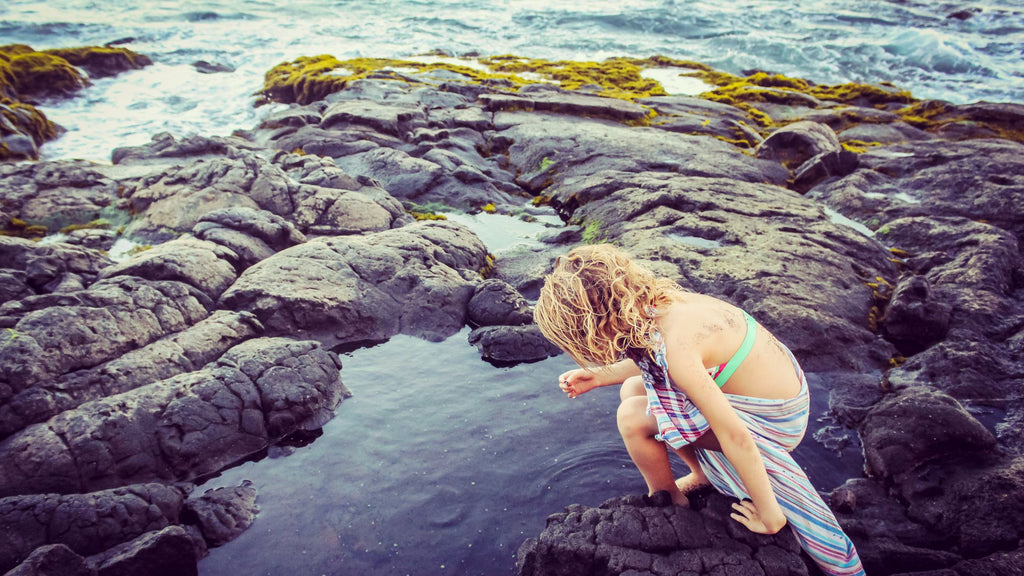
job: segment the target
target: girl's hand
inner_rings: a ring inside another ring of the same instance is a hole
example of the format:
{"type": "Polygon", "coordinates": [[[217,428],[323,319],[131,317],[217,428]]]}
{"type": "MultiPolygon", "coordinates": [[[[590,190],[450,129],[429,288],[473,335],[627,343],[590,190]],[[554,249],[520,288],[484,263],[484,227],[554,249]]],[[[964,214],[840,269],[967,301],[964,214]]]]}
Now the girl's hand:
{"type": "Polygon", "coordinates": [[[783,515],[781,523],[770,527],[764,522],[752,501],[744,500],[740,502],[732,504],[732,508],[738,512],[729,515],[735,520],[741,523],[751,531],[760,534],[775,534],[785,526],[786,520],[783,515]]]}
{"type": "Polygon", "coordinates": [[[559,378],[559,386],[561,390],[567,394],[569,398],[574,398],[599,386],[597,375],[593,372],[583,369],[575,369],[563,373],[559,378]]]}

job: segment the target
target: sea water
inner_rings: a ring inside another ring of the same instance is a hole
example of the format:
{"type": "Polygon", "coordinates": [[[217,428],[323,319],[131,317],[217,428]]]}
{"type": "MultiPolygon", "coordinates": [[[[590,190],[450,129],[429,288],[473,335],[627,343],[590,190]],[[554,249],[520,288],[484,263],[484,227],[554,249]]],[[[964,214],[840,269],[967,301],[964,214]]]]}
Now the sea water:
{"type": "MultiPolygon", "coordinates": [[[[557,377],[575,366],[563,355],[535,363],[499,368],[486,363],[466,341],[468,328],[441,342],[433,343],[400,335],[379,346],[342,354],[342,379],[355,395],[341,404],[337,415],[314,442],[299,448],[274,448],[268,458],[231,468],[199,489],[236,485],[250,479],[259,492],[260,513],[255,523],[237,539],[216,550],[199,564],[203,576],[303,574],[458,575],[489,576],[514,574],[515,553],[525,539],[540,535],[547,517],[574,502],[596,507],[609,498],[646,492],[645,484],[629,458],[616,429],[617,387],[599,388],[570,401],[557,387],[557,377]]],[[[829,430],[836,425],[827,416],[827,383],[820,375],[808,374],[812,401],[810,431],[794,455],[820,491],[832,490],[847,478],[861,476],[863,463],[856,440],[829,430]],[[811,438],[824,432],[829,445],[811,438]]],[[[688,471],[676,457],[678,476],[688,471]]]]}
{"type": "Polygon", "coordinates": [[[156,133],[223,135],[253,126],[272,107],[254,108],[254,93],[262,87],[264,73],[276,64],[305,55],[331,54],[341,59],[356,57],[409,57],[438,50],[455,56],[513,54],[550,59],[599,60],[614,56],[665,56],[699,61],[735,74],[756,69],[806,78],[819,83],[892,82],[921,98],[938,98],[961,104],[980,100],[1024,102],[1024,1],[983,0],[969,3],[904,0],[848,2],[844,0],[741,0],[737,1],[603,0],[570,3],[533,0],[297,0],[288,2],[216,0],[199,3],[177,0],[126,3],[91,0],[6,0],[0,4],[0,44],[23,43],[39,49],[118,42],[155,60],[153,66],[99,81],[73,99],[43,104],[42,109],[69,132],[42,149],[46,159],[81,158],[108,163],[113,147],[142,144],[156,133]],[[233,72],[202,74],[192,65],[199,61],[225,66],[233,72]]]}

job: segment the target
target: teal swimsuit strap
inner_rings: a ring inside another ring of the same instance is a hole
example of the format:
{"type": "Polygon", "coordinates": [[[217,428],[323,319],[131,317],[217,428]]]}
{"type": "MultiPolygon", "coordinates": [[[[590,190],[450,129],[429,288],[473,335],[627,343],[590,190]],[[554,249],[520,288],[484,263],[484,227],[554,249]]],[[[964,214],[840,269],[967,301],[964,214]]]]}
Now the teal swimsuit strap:
{"type": "Polygon", "coordinates": [[[738,350],[727,363],[723,370],[714,379],[716,383],[719,387],[723,387],[728,380],[747,356],[752,348],[756,337],[757,323],[747,312],[742,311],[746,322],[746,331],[745,336],[738,350]]]}

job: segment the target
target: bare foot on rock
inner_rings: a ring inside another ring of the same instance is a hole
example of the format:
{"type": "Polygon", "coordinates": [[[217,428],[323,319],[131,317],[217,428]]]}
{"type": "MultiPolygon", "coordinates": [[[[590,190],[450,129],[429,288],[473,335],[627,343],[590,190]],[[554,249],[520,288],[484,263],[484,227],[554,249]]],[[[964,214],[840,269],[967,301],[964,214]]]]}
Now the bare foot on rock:
{"type": "Polygon", "coordinates": [[[688,494],[703,488],[711,486],[711,484],[703,474],[690,473],[690,474],[676,480],[676,486],[680,493],[684,495],[688,494]]]}

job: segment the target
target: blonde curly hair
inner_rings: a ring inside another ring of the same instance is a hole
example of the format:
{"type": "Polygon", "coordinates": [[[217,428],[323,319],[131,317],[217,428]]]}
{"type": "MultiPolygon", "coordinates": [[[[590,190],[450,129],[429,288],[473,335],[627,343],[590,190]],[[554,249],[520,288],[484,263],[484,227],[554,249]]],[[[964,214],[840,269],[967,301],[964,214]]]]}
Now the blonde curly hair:
{"type": "Polygon", "coordinates": [[[546,277],[534,311],[534,318],[546,338],[561,348],[582,367],[598,367],[614,363],[621,359],[626,350],[631,348],[650,349],[649,336],[658,318],[651,308],[668,303],[674,295],[684,291],[676,282],[658,276],[634,262],[626,252],[610,244],[578,246],[557,260],[553,272],[546,277]]]}

